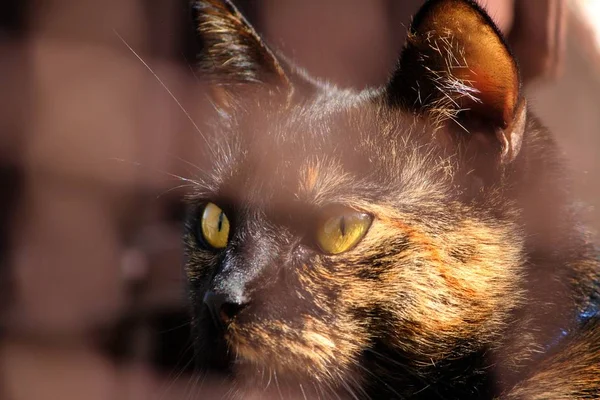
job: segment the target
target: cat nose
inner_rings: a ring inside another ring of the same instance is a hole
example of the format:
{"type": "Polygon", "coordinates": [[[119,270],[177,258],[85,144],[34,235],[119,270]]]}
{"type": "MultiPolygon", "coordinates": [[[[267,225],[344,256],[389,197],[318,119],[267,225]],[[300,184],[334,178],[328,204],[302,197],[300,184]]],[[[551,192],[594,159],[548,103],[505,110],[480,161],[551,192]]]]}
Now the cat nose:
{"type": "Polygon", "coordinates": [[[229,295],[218,293],[211,291],[209,291],[204,294],[203,302],[207,308],[216,327],[221,328],[225,328],[232,318],[242,310],[248,303],[243,299],[233,300],[229,295]]]}

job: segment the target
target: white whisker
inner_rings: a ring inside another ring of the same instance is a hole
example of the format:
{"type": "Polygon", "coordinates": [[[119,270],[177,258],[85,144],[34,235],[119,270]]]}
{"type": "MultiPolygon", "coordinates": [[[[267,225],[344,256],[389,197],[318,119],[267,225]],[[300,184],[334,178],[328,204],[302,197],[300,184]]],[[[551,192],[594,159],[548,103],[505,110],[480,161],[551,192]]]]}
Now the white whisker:
{"type": "Polygon", "coordinates": [[[177,98],[150,66],[127,42],[116,30],[112,30],[115,34],[122,42],[135,56],[146,68],[156,79],[169,95],[178,106],[191,123],[195,129],[206,143],[210,151],[214,156],[214,151],[211,146],[209,141],[201,131],[199,127],[185,108],[177,98]]]}
{"type": "Polygon", "coordinates": [[[180,157],[170,153],[168,155],[189,166],[193,168],[197,172],[204,173],[204,171],[197,165],[180,157]]]}
{"type": "Polygon", "coordinates": [[[304,399],[304,400],[308,400],[302,385],[303,384],[299,383],[299,386],[304,399]]]}
{"type": "Polygon", "coordinates": [[[278,379],[276,370],[273,371],[276,385],[279,395],[281,400],[283,400],[283,396],[281,391],[278,379]]]}
{"type": "Polygon", "coordinates": [[[169,193],[179,189],[192,187],[192,188],[196,186],[192,184],[183,184],[171,188],[164,191],[159,194],[158,194],[156,198],[158,199],[165,195],[169,194],[169,193]]]}
{"type": "Polygon", "coordinates": [[[185,56],[184,53],[181,53],[181,55],[186,62],[190,71],[198,83],[200,83],[200,80],[197,74],[192,65],[189,61],[185,56]]]}
{"type": "MultiPolygon", "coordinates": [[[[158,172],[174,178],[194,185],[201,186],[202,186],[202,182],[188,178],[175,174],[160,170],[154,169],[155,172],[158,172]]],[[[112,160],[127,163],[134,165],[138,167],[142,167],[143,166],[140,162],[131,161],[119,158],[111,158],[112,160]]]]}

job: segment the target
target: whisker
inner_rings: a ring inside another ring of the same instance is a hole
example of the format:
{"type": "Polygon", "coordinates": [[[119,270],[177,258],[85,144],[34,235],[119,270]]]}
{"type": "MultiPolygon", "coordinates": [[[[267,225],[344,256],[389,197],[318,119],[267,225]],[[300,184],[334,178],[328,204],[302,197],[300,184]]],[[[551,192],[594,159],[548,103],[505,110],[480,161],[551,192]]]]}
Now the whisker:
{"type": "Polygon", "coordinates": [[[184,398],[187,400],[193,400],[193,392],[197,383],[198,379],[198,377],[193,375],[191,375],[188,380],[184,393],[184,398]]]}
{"type": "Polygon", "coordinates": [[[330,381],[325,381],[326,384],[328,389],[331,394],[335,395],[335,396],[338,400],[342,400],[338,393],[337,392],[333,387],[330,381]]]}
{"type": "Polygon", "coordinates": [[[322,388],[320,384],[318,384],[318,387],[316,382],[313,382],[313,385],[318,396],[318,399],[320,400],[322,394],[324,397],[324,393],[322,388]]]}
{"type": "Polygon", "coordinates": [[[155,78],[170,96],[191,123],[195,129],[206,143],[210,151],[215,155],[210,143],[203,133],[201,131],[199,127],[185,108],[177,98],[150,66],[127,42],[117,31],[113,29],[113,31],[115,34],[122,42],[134,55],[146,68],[155,78]]]}
{"type": "MultiPolygon", "coordinates": [[[[168,393],[173,387],[176,382],[182,377],[185,372],[185,371],[189,366],[192,363],[193,359],[189,359],[184,366],[180,368],[175,378],[173,378],[166,388],[162,389],[162,393],[159,397],[159,399],[164,399],[165,397],[168,393]]],[[[169,376],[168,380],[170,380],[172,373],[169,376]]],[[[189,384],[189,380],[186,386],[186,388],[189,384]]]]}
{"type": "MultiPolygon", "coordinates": [[[[202,384],[200,381],[202,377],[202,381],[203,383],[203,375],[199,374],[195,374],[195,380],[191,390],[189,394],[189,400],[193,400],[198,397],[196,396],[199,392],[198,388],[200,382],[200,387],[202,384]]],[[[194,376],[193,374],[192,379],[194,376]]]]}
{"type": "Polygon", "coordinates": [[[271,383],[272,377],[272,370],[269,366],[269,376],[268,381],[264,389],[266,391],[269,387],[271,383]]]}
{"type": "MultiPolygon", "coordinates": [[[[370,399],[370,397],[362,386],[362,385],[358,380],[357,378],[351,375],[350,374],[349,378],[352,385],[351,387],[352,391],[356,391],[359,392],[364,399],[370,399]]],[[[397,393],[396,394],[399,396],[397,393]]]]}
{"type": "Polygon", "coordinates": [[[171,153],[168,153],[168,155],[189,166],[193,168],[197,172],[204,173],[204,172],[198,165],[191,163],[191,162],[184,159],[171,153]]]}
{"type": "MultiPolygon", "coordinates": [[[[425,384],[425,388],[421,389],[421,391],[431,386],[431,382],[427,381],[424,377],[405,365],[397,361],[390,357],[384,355],[372,349],[367,349],[366,351],[370,352],[380,358],[384,361],[390,362],[394,365],[400,368],[407,373],[412,376],[416,378],[424,384],[425,384]]],[[[440,399],[444,398],[437,390],[433,389],[436,394],[440,399]]],[[[390,386],[386,384],[386,385],[390,390],[394,390],[390,386]]],[[[376,376],[372,372],[368,371],[371,375],[376,376]]],[[[362,368],[366,371],[366,370],[363,366],[362,368]]]]}
{"type": "Polygon", "coordinates": [[[366,373],[374,378],[381,383],[386,386],[386,388],[400,398],[402,397],[398,392],[393,389],[390,385],[385,382],[385,380],[360,364],[356,364],[357,366],[366,372],[366,373]]]}
{"type": "Polygon", "coordinates": [[[180,54],[185,61],[188,66],[188,67],[190,70],[190,71],[198,83],[200,83],[200,80],[195,70],[192,65],[187,58],[183,52],[180,53],[180,54]]]}
{"type": "Polygon", "coordinates": [[[281,400],[283,400],[283,398],[282,394],[278,380],[277,373],[275,369],[274,372],[273,370],[276,386],[281,400]]]}
{"type": "Polygon", "coordinates": [[[232,385],[230,387],[226,394],[222,396],[222,399],[230,399],[232,400],[236,398],[236,396],[240,394],[239,388],[237,386],[237,382],[234,381],[232,385]]]}
{"type": "MultiPolygon", "coordinates": [[[[182,181],[187,182],[191,184],[199,186],[203,186],[203,183],[197,180],[192,179],[188,178],[175,174],[167,172],[168,171],[158,170],[153,168],[153,171],[156,172],[163,174],[182,181]]],[[[134,165],[138,167],[145,167],[143,164],[138,162],[127,160],[120,158],[111,158],[111,160],[127,163],[134,165]]]]}
{"type": "Polygon", "coordinates": [[[184,188],[195,187],[193,184],[181,184],[183,185],[179,185],[166,190],[157,195],[157,199],[174,191],[180,189],[184,188]]]}
{"type": "MultiPolygon", "coordinates": [[[[191,325],[191,321],[187,321],[177,326],[167,329],[158,331],[157,333],[159,334],[163,334],[171,332],[185,327],[191,325]]],[[[184,350],[184,354],[192,348],[193,344],[194,343],[190,343],[186,348],[186,350],[184,350]]]]}
{"type": "Polygon", "coordinates": [[[303,396],[304,400],[308,400],[302,385],[303,384],[299,383],[299,387],[303,396]]]}

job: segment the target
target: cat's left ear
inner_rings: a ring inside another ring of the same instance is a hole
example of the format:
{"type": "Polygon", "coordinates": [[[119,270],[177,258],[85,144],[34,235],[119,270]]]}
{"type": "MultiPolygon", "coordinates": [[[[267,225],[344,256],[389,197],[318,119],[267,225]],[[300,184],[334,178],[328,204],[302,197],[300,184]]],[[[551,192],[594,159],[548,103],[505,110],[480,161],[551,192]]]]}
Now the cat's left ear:
{"type": "Polygon", "coordinates": [[[267,84],[280,88],[289,86],[290,82],[282,66],[274,54],[268,47],[249,23],[229,0],[193,0],[192,4],[197,31],[202,45],[202,50],[199,67],[204,78],[208,79],[211,84],[228,90],[240,85],[267,84]]]}
{"type": "Polygon", "coordinates": [[[405,47],[400,57],[397,68],[386,89],[386,96],[391,104],[414,110],[449,124],[452,119],[465,130],[464,135],[481,135],[491,148],[496,148],[501,163],[506,164],[515,159],[521,147],[526,118],[526,103],[521,92],[521,80],[517,64],[501,34],[489,16],[473,0],[428,0],[414,18],[405,47]]]}

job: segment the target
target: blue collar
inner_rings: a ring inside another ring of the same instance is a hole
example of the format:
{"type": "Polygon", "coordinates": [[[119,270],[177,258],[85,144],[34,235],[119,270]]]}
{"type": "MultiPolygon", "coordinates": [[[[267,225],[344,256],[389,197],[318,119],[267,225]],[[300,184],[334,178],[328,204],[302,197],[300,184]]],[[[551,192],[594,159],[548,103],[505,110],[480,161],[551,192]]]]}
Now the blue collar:
{"type": "Polygon", "coordinates": [[[585,308],[579,310],[575,320],[575,327],[571,329],[560,329],[560,332],[556,336],[549,344],[545,346],[545,350],[547,351],[551,349],[560,343],[563,339],[567,337],[575,330],[585,324],[590,320],[596,318],[600,318],[600,294],[596,293],[591,296],[587,305],[585,308]]]}

